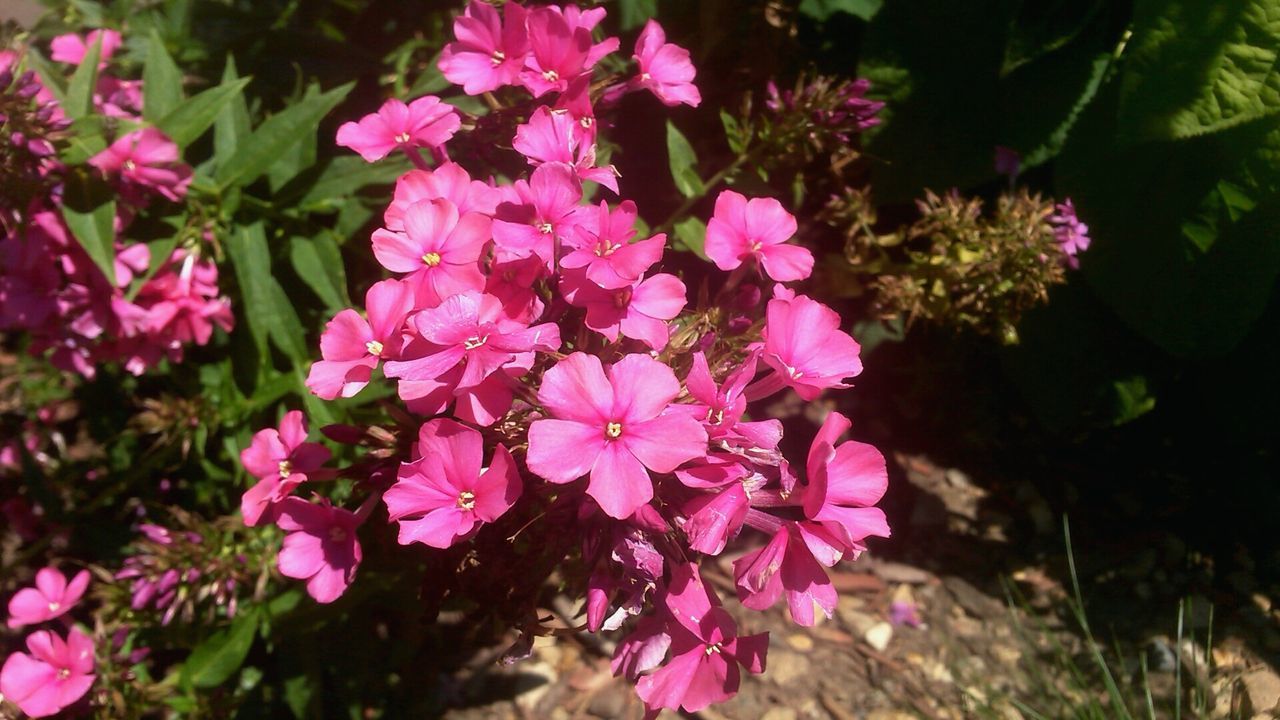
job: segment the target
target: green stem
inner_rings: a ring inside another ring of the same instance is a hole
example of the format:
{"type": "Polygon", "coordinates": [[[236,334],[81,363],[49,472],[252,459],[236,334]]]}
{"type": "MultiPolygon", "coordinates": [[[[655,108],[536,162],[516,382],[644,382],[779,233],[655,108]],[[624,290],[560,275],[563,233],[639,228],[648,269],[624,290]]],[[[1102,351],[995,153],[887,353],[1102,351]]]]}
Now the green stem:
{"type": "Polygon", "coordinates": [[[704,188],[702,192],[686,198],[679,207],[669,215],[667,219],[653,229],[653,233],[669,233],[677,222],[692,209],[695,204],[723,182],[755,155],[756,149],[741,154],[732,162],[703,182],[704,188]]]}

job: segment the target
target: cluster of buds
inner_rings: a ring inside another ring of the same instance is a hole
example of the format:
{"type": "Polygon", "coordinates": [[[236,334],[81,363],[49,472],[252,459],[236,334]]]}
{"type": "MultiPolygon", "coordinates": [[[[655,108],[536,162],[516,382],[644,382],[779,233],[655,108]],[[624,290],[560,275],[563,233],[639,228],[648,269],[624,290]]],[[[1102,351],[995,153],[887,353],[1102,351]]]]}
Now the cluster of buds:
{"type": "Polygon", "coordinates": [[[219,295],[217,266],[202,253],[208,230],[192,228],[165,258],[152,258],[149,245],[125,239],[130,225],[153,201],[174,202],[184,199],[193,171],[180,160],[179,147],[156,128],[141,125],[142,83],[111,75],[110,59],[122,42],[117,32],[103,29],[82,37],[71,33],[53,40],[51,57],[68,68],[81,64],[92,47],[97,47],[100,67],[93,95],[94,113],[112,120],[102,125],[123,130],[102,150],[80,165],[66,165],[56,152],[66,143],[65,116],[54,97],[30,71],[20,72],[23,56],[9,49],[0,54],[0,74],[16,78],[8,86],[22,86],[16,93],[0,90],[3,106],[0,129],[9,135],[2,173],[18,172],[39,179],[29,197],[7,192],[0,206],[0,329],[26,331],[31,335],[30,352],[48,355],[54,366],[92,378],[99,362],[119,362],[131,373],[140,374],[166,358],[179,362],[187,345],[208,343],[215,326],[229,329],[233,320],[227,299],[219,295]],[[62,199],[71,183],[80,188],[102,186],[116,197],[112,265],[109,273],[91,259],[64,222],[62,199]],[[14,138],[20,138],[27,156],[39,155],[39,163],[9,162],[14,138]],[[27,112],[9,107],[27,95],[27,112]],[[28,127],[40,119],[49,133],[28,127]]]}
{"type": "MultiPolygon", "coordinates": [[[[593,66],[620,45],[616,38],[595,38],[604,8],[493,6],[475,0],[455,23],[455,37],[439,60],[444,76],[471,94],[501,91],[536,100],[508,140],[532,170],[510,184],[474,180],[486,173],[448,161],[447,143],[465,128],[455,111],[434,97],[388,101],[378,112],[339,128],[338,141],[372,162],[401,151],[418,167],[401,177],[372,244],[373,255],[392,276],[371,286],[363,312],[345,308],[327,326],[306,384],[322,400],[356,396],[371,384],[393,391],[402,405],[386,403],[395,427],[325,427],[329,439],[370,449],[352,465],[330,469],[331,452],[309,438],[300,412],[256,434],[241,460],[256,482],[241,501],[247,525],[274,524],[286,533],[276,564],[282,575],[302,581],[317,602],[334,602],[356,581],[367,543],[382,547],[390,535],[419,563],[438,568],[423,588],[454,587],[452,567],[475,578],[466,588],[500,588],[503,607],[524,607],[526,634],[549,634],[535,613],[542,584],[551,573],[579,592],[585,631],[623,633],[612,668],[633,681],[647,708],[697,711],[734,695],[742,673],[763,671],[768,638],[742,635],[699,569],[699,557],[720,555],[745,528],[762,534],[765,544],[734,562],[736,594],[744,607],[763,611],[784,598],[795,622],[807,626],[836,608],[836,592],[824,568],[865,551],[867,537],[890,534],[878,502],[888,485],[884,457],[870,445],[840,439],[851,424],[832,412],[814,439],[802,472],[781,454],[782,423],[749,419],[749,403],[789,390],[810,401],[861,373],[860,348],[831,309],[783,284],[807,280],[814,256],[795,241],[796,219],[776,200],[722,192],[706,229],[705,252],[726,275],[692,297],[671,265],[663,265],[666,235],[640,236],[633,202],[588,197],[584,180],[615,196],[621,191],[616,171],[595,165],[598,99],[643,89],[665,104],[698,104],[694,66],[651,20],[635,45],[635,77],[592,84],[593,66]],[[320,493],[334,476],[352,481],[339,493],[320,493]]],[[[467,597],[483,609],[490,597],[467,597]]]]}
{"type": "Polygon", "coordinates": [[[993,214],[987,215],[981,198],[963,198],[956,190],[940,196],[930,191],[917,203],[918,219],[890,233],[875,233],[876,216],[863,191],[851,190],[831,199],[821,218],[845,231],[845,264],[835,275],[846,277],[845,286],[870,293],[872,310],[883,319],[925,320],[956,328],[974,329],[1010,344],[1017,342],[1016,324],[1027,310],[1048,300],[1048,288],[1066,281],[1067,270],[1077,267],[1077,254],[1089,246],[1088,227],[1078,220],[1070,200],[1058,204],[1020,188],[1000,194],[993,214]]]}
{"type": "Polygon", "coordinates": [[[779,119],[792,115],[804,117],[811,123],[810,136],[816,143],[820,135],[826,135],[839,142],[848,143],[856,133],[865,131],[880,124],[879,113],[886,103],[864,97],[872,84],[865,78],[839,80],[820,75],[810,80],[802,75],[797,79],[794,88],[780,91],[772,80],[767,84],[765,106],[779,119]]]}
{"type": "Polygon", "coordinates": [[[50,175],[58,166],[54,143],[70,126],[57,103],[31,70],[16,72],[21,64],[21,57],[16,50],[0,49],[0,185],[5,191],[0,197],[0,214],[9,215],[24,209],[36,198],[49,195],[53,184],[50,175]]]}

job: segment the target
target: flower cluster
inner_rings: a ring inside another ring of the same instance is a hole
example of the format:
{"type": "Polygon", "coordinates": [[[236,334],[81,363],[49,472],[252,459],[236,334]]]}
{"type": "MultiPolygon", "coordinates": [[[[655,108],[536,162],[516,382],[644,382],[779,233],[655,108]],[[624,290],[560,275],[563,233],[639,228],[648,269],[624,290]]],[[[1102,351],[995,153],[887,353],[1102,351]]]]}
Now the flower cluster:
{"type": "MultiPolygon", "coordinates": [[[[330,426],[323,433],[339,443],[372,447],[355,465],[329,470],[326,447],[311,441],[298,411],[256,435],[241,460],[256,482],[241,501],[246,524],[273,523],[286,533],[277,563],[280,574],[303,581],[317,602],[334,602],[355,581],[370,536],[393,531],[399,543],[430,554],[469,544],[515,554],[520,534],[548,540],[519,545],[581,590],[586,631],[628,630],[614,657],[613,671],[632,679],[647,707],[696,711],[735,694],[742,671],[763,672],[768,638],[741,635],[698,569],[697,555],[719,555],[747,526],[764,534],[765,543],[733,563],[738,598],[748,609],[765,610],[784,598],[794,621],[806,626],[835,608],[836,594],[824,568],[864,551],[867,537],[890,535],[879,501],[888,484],[884,459],[873,447],[840,439],[850,423],[832,412],[811,446],[803,475],[781,455],[782,423],[751,419],[748,404],[789,388],[808,401],[861,373],[860,350],[835,311],[781,283],[806,280],[814,264],[811,252],[795,243],[796,219],[776,200],[723,191],[707,228],[706,252],[727,275],[718,291],[705,288],[693,305],[685,283],[664,260],[666,236],[638,232],[636,204],[620,198],[617,172],[594,161],[601,99],[646,89],[664,104],[699,103],[690,57],[651,22],[636,41],[636,76],[593,84],[592,68],[620,42],[593,34],[605,9],[506,4],[502,12],[476,0],[455,23],[455,39],[440,56],[441,72],[468,93],[527,92],[541,104],[500,106],[495,112],[522,112],[511,144],[532,169],[513,183],[484,182],[450,159],[447,143],[467,127],[455,110],[432,97],[387,102],[376,114],[340,127],[337,141],[372,161],[401,151],[419,167],[400,178],[370,249],[391,276],[368,288],[364,310],[343,309],[326,326],[306,387],[323,400],[356,396],[369,385],[392,385],[405,409],[394,408],[395,428],[330,426]],[[334,476],[352,480],[351,492],[315,493],[334,476]]],[[[480,559],[468,564],[494,574],[508,566],[480,559]]],[[[513,589],[525,586],[501,576],[492,581],[513,589]]],[[[536,591],[518,600],[535,610],[536,591]]]]}
{"type": "Polygon", "coordinates": [[[179,147],[159,130],[141,122],[143,83],[119,78],[111,73],[111,58],[122,42],[117,31],[103,30],[57,37],[52,44],[52,59],[74,67],[82,63],[92,47],[98,47],[99,69],[93,95],[94,112],[119,133],[81,164],[70,164],[58,150],[69,146],[69,120],[50,90],[29,70],[18,74],[25,56],[9,49],[0,54],[0,133],[9,142],[3,156],[5,179],[15,172],[28,192],[7,193],[0,200],[0,329],[19,329],[30,333],[32,353],[47,354],[57,367],[93,377],[97,363],[114,360],[136,375],[165,359],[180,361],[185,345],[209,343],[214,327],[231,328],[230,302],[219,294],[217,266],[201,251],[208,230],[187,228],[181,243],[155,258],[149,245],[125,238],[132,224],[153,202],[172,203],[184,199],[193,170],[181,161],[179,147]],[[91,258],[65,221],[64,199],[72,193],[82,194],[99,189],[114,196],[110,272],[91,258]]]}
{"type": "Polygon", "coordinates": [[[25,640],[27,652],[15,651],[8,656],[0,670],[0,696],[16,705],[29,717],[44,717],[56,714],[80,700],[93,685],[96,677],[93,639],[69,622],[66,616],[81,601],[90,581],[90,573],[83,569],[70,580],[54,567],[47,567],[37,572],[34,586],[21,589],[9,600],[7,624],[11,629],[59,620],[68,628],[65,635],[49,629],[33,631],[25,640]]]}

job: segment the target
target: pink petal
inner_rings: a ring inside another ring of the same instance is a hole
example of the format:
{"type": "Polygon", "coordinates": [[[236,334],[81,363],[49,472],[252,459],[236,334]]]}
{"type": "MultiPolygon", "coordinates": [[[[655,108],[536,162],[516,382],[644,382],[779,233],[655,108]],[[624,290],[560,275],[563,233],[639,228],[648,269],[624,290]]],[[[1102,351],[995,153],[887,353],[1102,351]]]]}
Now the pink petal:
{"type": "Polygon", "coordinates": [[[475,486],[475,516],[486,522],[493,522],[510,508],[521,495],[523,485],[517,466],[505,446],[498,444],[495,449],[490,465],[478,479],[475,486]]]}
{"type": "Polygon", "coordinates": [[[702,425],[687,415],[678,413],[669,413],[651,420],[624,426],[623,434],[620,440],[645,466],[658,473],[667,473],[686,462],[704,456],[707,452],[707,434],[702,425]]]}
{"type": "Polygon", "coordinates": [[[786,282],[802,280],[807,278],[811,275],[814,263],[814,257],[808,249],[796,245],[786,244],[781,244],[770,246],[764,246],[759,252],[759,260],[766,274],[772,279],[779,282],[786,282]]]}
{"type": "Polygon", "coordinates": [[[526,463],[531,472],[551,482],[558,483],[571,482],[591,471],[599,456],[603,453],[606,443],[602,425],[588,424],[569,420],[543,419],[532,422],[529,429],[529,446],[526,463]]]}
{"type": "Polygon", "coordinates": [[[752,198],[746,205],[744,217],[745,221],[744,232],[748,240],[766,245],[774,245],[782,243],[794,236],[797,226],[795,217],[785,210],[779,201],[774,198],[752,198]]]}
{"type": "Polygon", "coordinates": [[[473,529],[477,521],[474,515],[459,508],[455,505],[430,511],[420,519],[399,521],[398,542],[403,545],[419,542],[440,549],[451,547],[459,537],[464,536],[473,529]]]}
{"type": "Polygon", "coordinates": [[[49,599],[34,588],[24,588],[16,593],[9,601],[7,625],[11,628],[16,628],[26,625],[37,624],[51,618],[49,607],[49,599]]]}
{"type": "Polygon", "coordinates": [[[645,468],[622,442],[607,442],[595,459],[587,492],[600,506],[607,515],[616,519],[625,519],[653,498],[653,484],[645,468]]]}
{"type": "Polygon", "coordinates": [[[438,461],[447,481],[459,489],[473,487],[480,470],[483,459],[483,440],[480,433],[451,420],[440,418],[423,423],[419,431],[418,453],[422,457],[434,456],[438,461]]]}
{"type": "MultiPolygon", "coordinates": [[[[579,352],[575,352],[546,371],[538,395],[539,402],[557,417],[594,425],[597,431],[610,421],[614,408],[614,389],[605,375],[603,367],[598,357],[579,352]]],[[[676,390],[670,394],[672,398],[679,390],[677,381],[676,390]]]]}
{"type": "Polygon", "coordinates": [[[57,668],[37,660],[29,655],[19,652],[15,652],[9,655],[0,671],[0,692],[6,699],[15,703],[27,714],[33,717],[40,717],[54,714],[62,708],[56,702],[57,668]]]}
{"type": "Polygon", "coordinates": [[[628,430],[627,426],[656,418],[670,403],[680,391],[680,384],[669,366],[647,355],[635,353],[625,356],[609,368],[609,381],[613,389],[613,402],[609,418],[624,424],[624,434],[628,430]]]}

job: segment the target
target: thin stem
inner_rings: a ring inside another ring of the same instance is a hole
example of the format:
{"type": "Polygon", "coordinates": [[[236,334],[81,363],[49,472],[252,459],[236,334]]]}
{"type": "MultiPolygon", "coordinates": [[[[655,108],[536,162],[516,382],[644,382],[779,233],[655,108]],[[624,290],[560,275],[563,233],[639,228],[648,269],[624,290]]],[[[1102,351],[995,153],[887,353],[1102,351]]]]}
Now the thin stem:
{"type": "Polygon", "coordinates": [[[679,220],[692,209],[695,204],[734,173],[744,164],[755,155],[757,150],[753,150],[740,154],[733,162],[710,177],[703,183],[704,187],[703,192],[687,198],[659,225],[653,229],[653,233],[670,232],[675,224],[679,220]]]}
{"type": "Polygon", "coordinates": [[[430,166],[416,149],[410,148],[406,146],[401,146],[401,149],[411,162],[420,170],[431,170],[430,166]]]}

